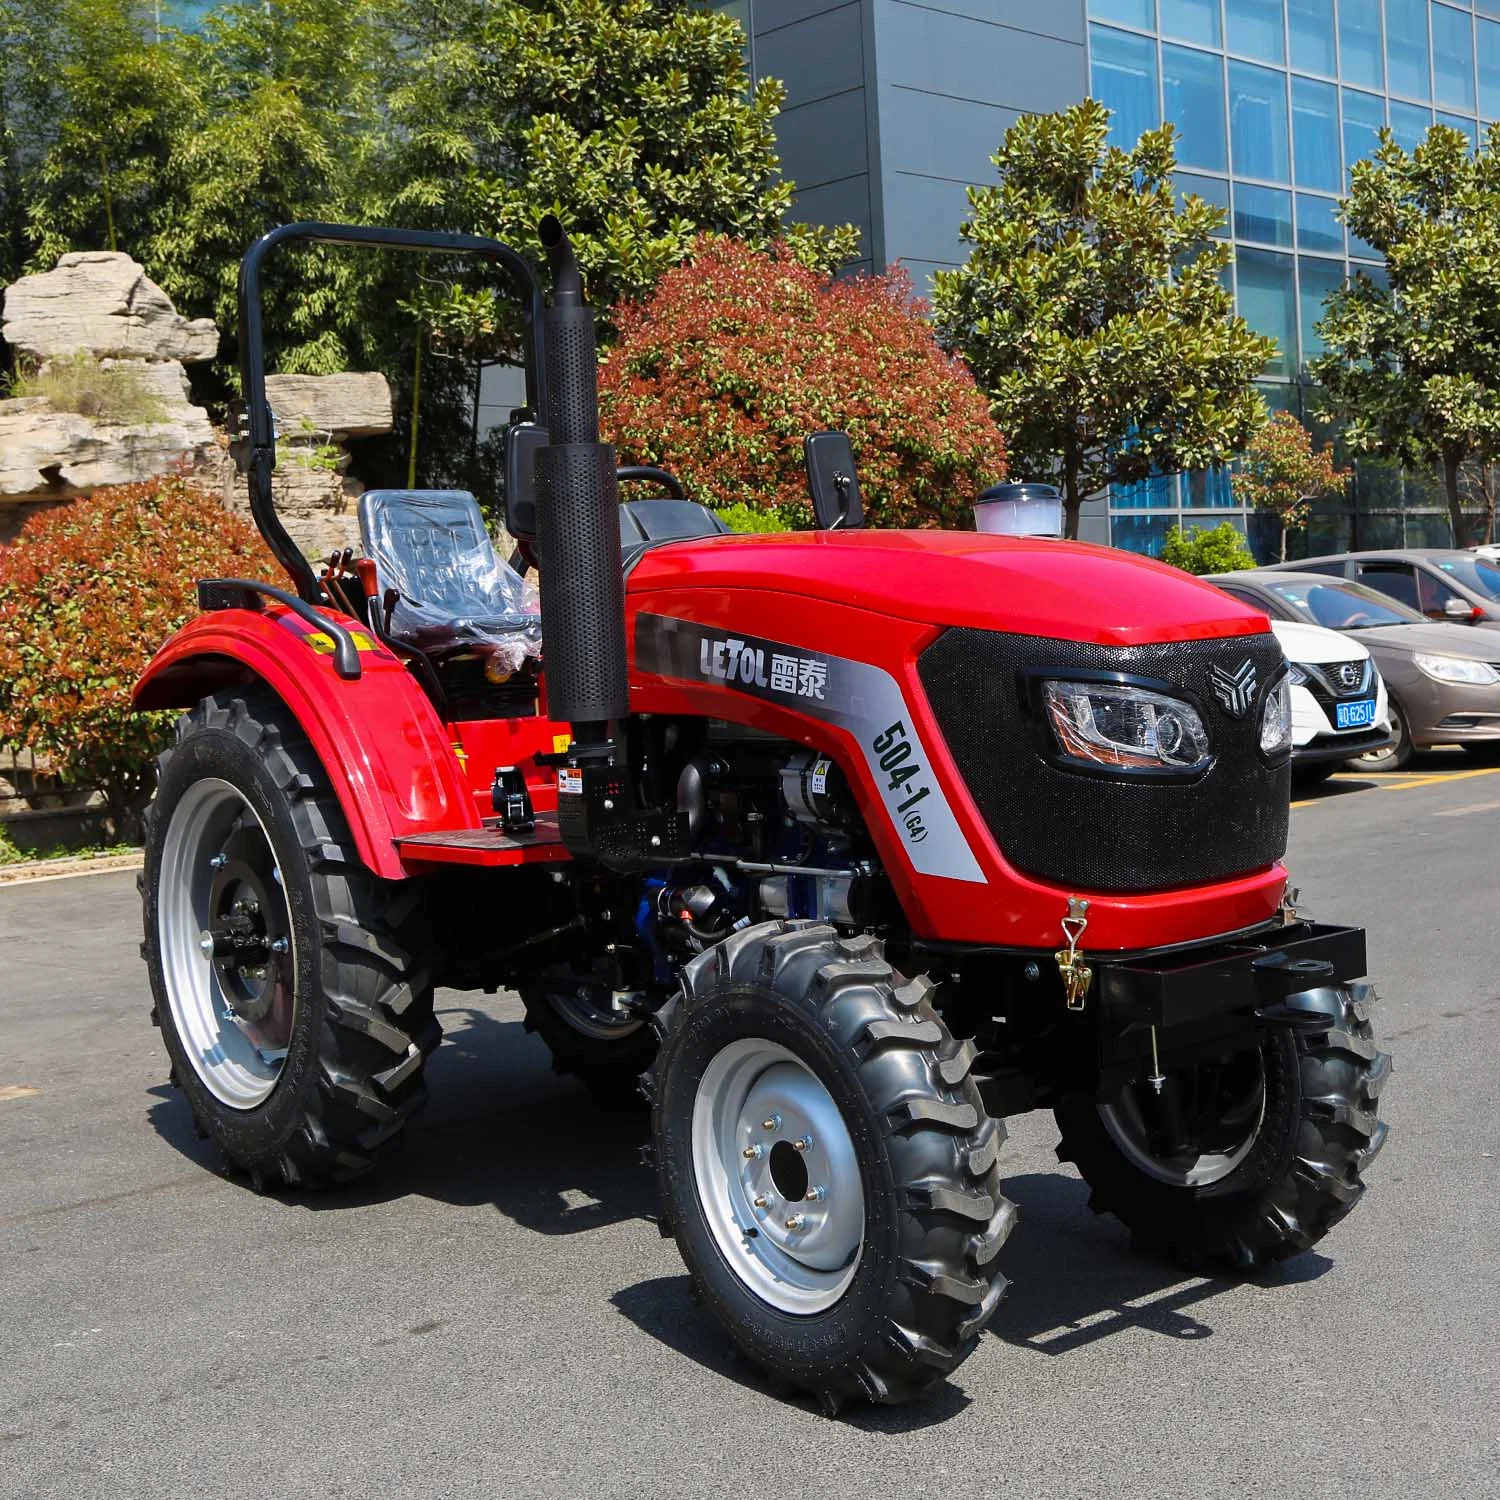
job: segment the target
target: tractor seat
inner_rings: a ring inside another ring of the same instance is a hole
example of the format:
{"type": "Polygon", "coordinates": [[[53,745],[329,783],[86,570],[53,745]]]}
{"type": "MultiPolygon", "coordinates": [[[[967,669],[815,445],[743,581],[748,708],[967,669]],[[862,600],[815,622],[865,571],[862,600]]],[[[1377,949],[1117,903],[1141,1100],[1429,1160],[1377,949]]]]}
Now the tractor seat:
{"type": "Polygon", "coordinates": [[[391,615],[390,636],[440,660],[463,650],[506,657],[511,671],[518,670],[526,658],[539,656],[542,641],[536,595],[513,569],[498,558],[474,495],[463,491],[379,489],[367,491],[358,499],[358,516],[364,553],[376,562],[381,589],[395,588],[400,596],[391,615]]]}
{"type": "Polygon", "coordinates": [[[620,504],[619,517],[622,558],[627,573],[647,550],[668,542],[726,534],[729,529],[715,513],[699,503],[675,498],[662,497],[625,501],[620,504]]]}

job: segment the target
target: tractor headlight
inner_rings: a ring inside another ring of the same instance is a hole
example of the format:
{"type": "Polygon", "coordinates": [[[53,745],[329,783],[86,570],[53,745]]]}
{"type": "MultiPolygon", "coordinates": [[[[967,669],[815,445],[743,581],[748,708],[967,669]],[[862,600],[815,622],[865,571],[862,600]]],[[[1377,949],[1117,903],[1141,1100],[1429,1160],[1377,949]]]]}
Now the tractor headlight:
{"type": "Polygon", "coordinates": [[[1473,685],[1490,685],[1500,682],[1500,674],[1487,662],[1441,655],[1414,653],[1413,660],[1418,669],[1433,679],[1447,683],[1473,685]]]}
{"type": "Polygon", "coordinates": [[[1293,729],[1290,696],[1290,674],[1284,676],[1268,691],[1262,714],[1260,733],[1260,749],[1265,756],[1274,757],[1287,751],[1291,746],[1293,729]]]}
{"type": "Polygon", "coordinates": [[[1117,770],[1196,771],[1207,765],[1210,756],[1207,732],[1197,710],[1187,702],[1142,687],[1050,679],[1043,684],[1043,699],[1057,742],[1066,756],[1095,766],[1117,770]]]}

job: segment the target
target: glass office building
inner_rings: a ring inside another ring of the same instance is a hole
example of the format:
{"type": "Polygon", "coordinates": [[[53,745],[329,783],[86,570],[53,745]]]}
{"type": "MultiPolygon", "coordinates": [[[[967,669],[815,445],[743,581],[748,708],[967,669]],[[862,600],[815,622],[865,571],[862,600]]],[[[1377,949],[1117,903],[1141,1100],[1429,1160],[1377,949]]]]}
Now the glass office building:
{"type": "MultiPolygon", "coordinates": [[[[1436,120],[1475,138],[1484,124],[1500,115],[1500,0],[1454,4],[1423,0],[1088,0],[1089,91],[1114,111],[1114,137],[1127,145],[1144,129],[1170,119],[1179,130],[1179,186],[1223,207],[1236,255],[1232,272],[1238,309],[1253,327],[1276,338],[1280,351],[1264,373],[1267,402],[1308,415],[1304,365],[1322,349],[1315,330],[1326,296],[1356,269],[1378,280],[1384,273],[1373,250],[1345,232],[1334,212],[1352,164],[1371,153],[1383,125],[1409,150],[1436,120]]],[[[1349,498],[1320,508],[1308,543],[1315,552],[1360,545],[1448,545],[1448,526],[1437,485],[1426,477],[1361,462],[1349,498]]],[[[1244,528],[1226,479],[1182,474],[1119,489],[1110,496],[1110,531],[1115,544],[1156,551],[1172,523],[1214,523],[1226,514],[1244,528]]]]}
{"type": "MultiPolygon", "coordinates": [[[[1368,247],[1348,239],[1334,212],[1351,164],[1371,152],[1383,124],[1409,147],[1437,120],[1471,135],[1500,115],[1500,0],[1029,0],[709,0],[745,25],[751,71],[784,80],[788,96],[776,129],[785,170],[798,186],[795,216],[815,222],[857,224],[864,235],[862,267],[905,263],[920,289],[936,270],[963,262],[967,184],[995,181],[990,159],[1006,129],[1021,113],[1060,110],[1090,93],[1111,107],[1121,143],[1168,119],[1179,128],[1180,186],[1224,207],[1236,255],[1233,283],[1239,309],[1254,327],[1277,338],[1279,352],[1264,375],[1268,401],[1310,417],[1304,362],[1315,353],[1323,300],[1355,267],[1382,274],[1368,247]]],[[[1161,476],[1088,503],[1082,534],[1137,550],[1158,551],[1171,524],[1236,523],[1268,557],[1275,543],[1263,521],[1236,508],[1226,473],[1161,476]]],[[[1448,542],[1447,522],[1437,481],[1361,460],[1350,496],[1319,508],[1308,538],[1311,550],[1448,542]]]]}

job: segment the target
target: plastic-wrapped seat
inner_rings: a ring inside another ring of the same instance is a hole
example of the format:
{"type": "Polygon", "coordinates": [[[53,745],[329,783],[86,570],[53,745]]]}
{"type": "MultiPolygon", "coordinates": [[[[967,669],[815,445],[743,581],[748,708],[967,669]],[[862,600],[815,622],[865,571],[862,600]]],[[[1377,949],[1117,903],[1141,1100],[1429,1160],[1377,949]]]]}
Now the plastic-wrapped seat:
{"type": "Polygon", "coordinates": [[[513,673],[542,651],[539,609],[534,589],[497,556],[474,495],[463,491],[381,489],[366,491],[357,504],[364,553],[376,562],[381,589],[394,587],[401,595],[391,615],[390,634],[437,661],[465,652],[483,656],[504,672],[513,673]]]}

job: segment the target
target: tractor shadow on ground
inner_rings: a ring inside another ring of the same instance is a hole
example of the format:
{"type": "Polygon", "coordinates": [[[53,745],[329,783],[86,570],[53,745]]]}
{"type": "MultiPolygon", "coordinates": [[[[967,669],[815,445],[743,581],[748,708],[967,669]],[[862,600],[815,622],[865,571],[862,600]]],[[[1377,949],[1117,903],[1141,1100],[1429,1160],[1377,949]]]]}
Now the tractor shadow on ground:
{"type": "Polygon", "coordinates": [[[1018,1204],[1019,1224],[1001,1252],[1001,1266],[1013,1285],[988,1328],[992,1335],[1018,1348],[1052,1356],[1063,1355],[1116,1334],[1140,1330],[1183,1340],[1211,1338],[1215,1330],[1207,1318],[1208,1303],[1248,1286],[1282,1285],[1319,1278],[1334,1264],[1318,1252],[1308,1252],[1247,1278],[1197,1274],[1170,1260],[1133,1246],[1129,1232],[1112,1218],[1096,1215],[1088,1208],[1088,1187],[1076,1177],[1061,1172],[1008,1178],[1003,1189],[1018,1204]]]}

